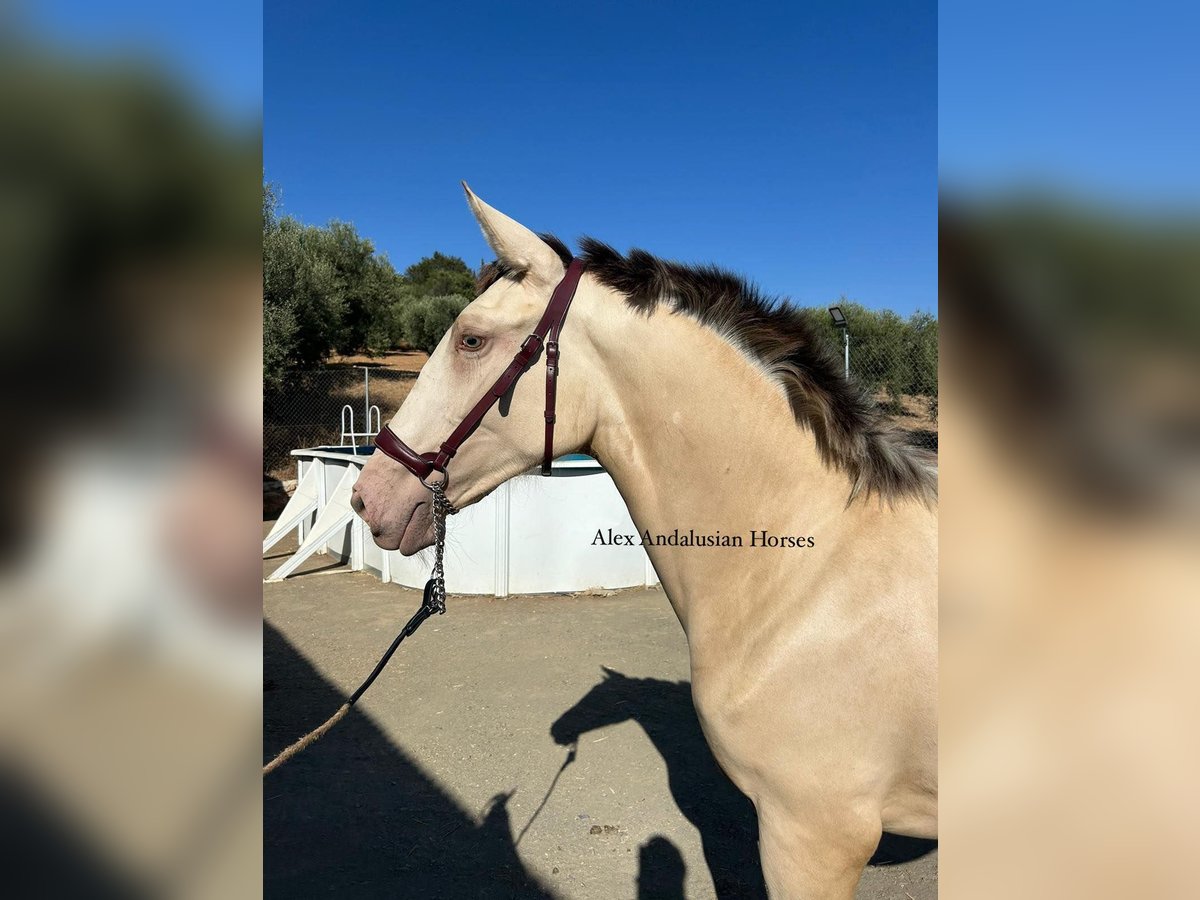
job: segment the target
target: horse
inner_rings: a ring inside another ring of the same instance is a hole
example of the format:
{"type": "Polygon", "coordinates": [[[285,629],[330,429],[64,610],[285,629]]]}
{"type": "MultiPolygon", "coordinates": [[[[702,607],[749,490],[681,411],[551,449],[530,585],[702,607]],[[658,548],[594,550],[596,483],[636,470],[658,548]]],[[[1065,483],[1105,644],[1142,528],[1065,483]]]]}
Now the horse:
{"type": "MultiPolygon", "coordinates": [[[[556,428],[549,432],[554,456],[587,452],[608,470],[641,534],[720,533],[726,541],[648,540],[646,549],[688,640],[692,700],[705,738],[722,769],[753,804],[758,821],[760,862],[769,894],[777,898],[850,898],[883,831],[920,838],[937,837],[937,472],[934,457],[908,444],[867,394],[850,380],[800,311],[718,268],[668,262],[639,249],[624,254],[593,238],[581,239],[579,258],[586,264],[558,339],[556,428]]],[[[410,447],[434,450],[510,363],[566,274],[572,253],[559,239],[535,232],[484,202],[464,184],[469,206],[497,259],[482,270],[477,295],[444,335],[388,427],[410,447]]],[[[443,500],[461,509],[543,459],[543,351],[481,420],[459,449],[443,500]]],[[[411,555],[435,543],[434,497],[421,478],[386,454],[376,452],[363,468],[350,501],[380,547],[411,555]]]]}

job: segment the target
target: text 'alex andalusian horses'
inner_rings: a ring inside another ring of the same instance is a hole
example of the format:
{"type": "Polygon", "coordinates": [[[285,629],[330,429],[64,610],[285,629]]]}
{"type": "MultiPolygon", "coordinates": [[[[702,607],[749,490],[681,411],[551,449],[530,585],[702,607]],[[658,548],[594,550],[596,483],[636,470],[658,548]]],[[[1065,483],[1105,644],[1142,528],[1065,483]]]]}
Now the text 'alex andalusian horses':
{"type": "Polygon", "coordinates": [[[467,191],[469,203],[498,259],[481,278],[480,292],[443,338],[389,428],[394,440],[365,465],[352,500],[380,546],[411,554],[434,543],[434,502],[445,480],[445,508],[464,507],[550,456],[586,451],[604,464],[624,497],[639,531],[804,536],[775,546],[654,544],[646,548],[686,634],[690,651],[692,696],[705,737],[722,768],[754,804],[759,819],[760,855],[767,886],[776,897],[850,897],[883,830],[922,838],[936,835],[936,716],[937,674],[936,471],[929,456],[908,446],[817,344],[799,311],[770,303],[740,280],[713,268],[687,267],[584,239],[577,261],[560,241],[542,238],[467,191]],[[573,279],[572,298],[561,304],[563,281],[573,279]]]}

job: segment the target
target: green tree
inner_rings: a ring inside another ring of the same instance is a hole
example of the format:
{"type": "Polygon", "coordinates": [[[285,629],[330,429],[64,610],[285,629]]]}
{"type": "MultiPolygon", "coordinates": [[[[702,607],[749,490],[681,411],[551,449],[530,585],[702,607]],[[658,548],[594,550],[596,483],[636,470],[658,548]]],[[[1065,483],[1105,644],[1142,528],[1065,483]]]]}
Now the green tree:
{"type": "Polygon", "coordinates": [[[462,259],[436,252],[432,256],[426,257],[408,267],[404,274],[405,282],[412,287],[418,296],[428,297],[454,295],[474,297],[475,275],[462,259]]]}
{"type": "Polygon", "coordinates": [[[378,311],[369,330],[368,344],[373,347],[392,347],[403,343],[426,352],[432,352],[442,336],[474,295],[475,275],[462,259],[437,252],[407,267],[400,283],[378,311]]]}
{"type": "Polygon", "coordinates": [[[431,353],[459,314],[470,301],[468,297],[456,295],[437,296],[416,298],[403,307],[402,316],[402,326],[408,343],[418,349],[431,353]]]}
{"type": "Polygon", "coordinates": [[[269,385],[279,385],[291,370],[316,367],[327,357],[343,327],[344,302],[338,286],[335,267],[329,257],[320,230],[300,223],[289,216],[268,224],[264,231],[263,249],[264,329],[264,377],[269,385]]]}
{"type": "Polygon", "coordinates": [[[353,225],[335,221],[324,227],[307,226],[292,217],[278,215],[278,192],[271,184],[263,184],[264,381],[270,390],[282,387],[291,372],[318,367],[334,352],[346,354],[363,350],[378,351],[395,345],[401,337],[396,307],[404,297],[405,281],[385,257],[376,253],[372,243],[359,235],[353,225]]]}

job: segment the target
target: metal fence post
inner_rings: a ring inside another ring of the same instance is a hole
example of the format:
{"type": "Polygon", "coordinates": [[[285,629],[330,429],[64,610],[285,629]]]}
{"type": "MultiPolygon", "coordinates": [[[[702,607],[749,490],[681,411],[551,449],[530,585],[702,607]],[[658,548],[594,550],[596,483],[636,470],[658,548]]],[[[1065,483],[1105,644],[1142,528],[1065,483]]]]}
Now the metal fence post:
{"type": "Polygon", "coordinates": [[[844,376],[848,381],[850,376],[849,361],[849,344],[848,321],[840,305],[835,305],[828,308],[834,327],[842,332],[844,336],[844,376]]]}
{"type": "Polygon", "coordinates": [[[370,426],[370,369],[367,365],[356,366],[364,371],[364,421],[367,423],[365,427],[369,432],[370,426]]]}

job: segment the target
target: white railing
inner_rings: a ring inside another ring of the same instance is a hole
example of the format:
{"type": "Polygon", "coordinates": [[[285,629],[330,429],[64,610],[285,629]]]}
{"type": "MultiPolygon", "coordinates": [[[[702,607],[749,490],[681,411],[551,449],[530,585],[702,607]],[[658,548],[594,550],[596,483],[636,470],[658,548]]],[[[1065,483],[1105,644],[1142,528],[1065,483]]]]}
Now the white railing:
{"type": "Polygon", "coordinates": [[[341,434],[339,446],[349,446],[358,449],[358,438],[364,438],[367,442],[381,431],[381,414],[378,405],[371,405],[367,410],[366,430],[361,432],[355,430],[354,411],[350,404],[345,404],[341,411],[341,434]]]}

